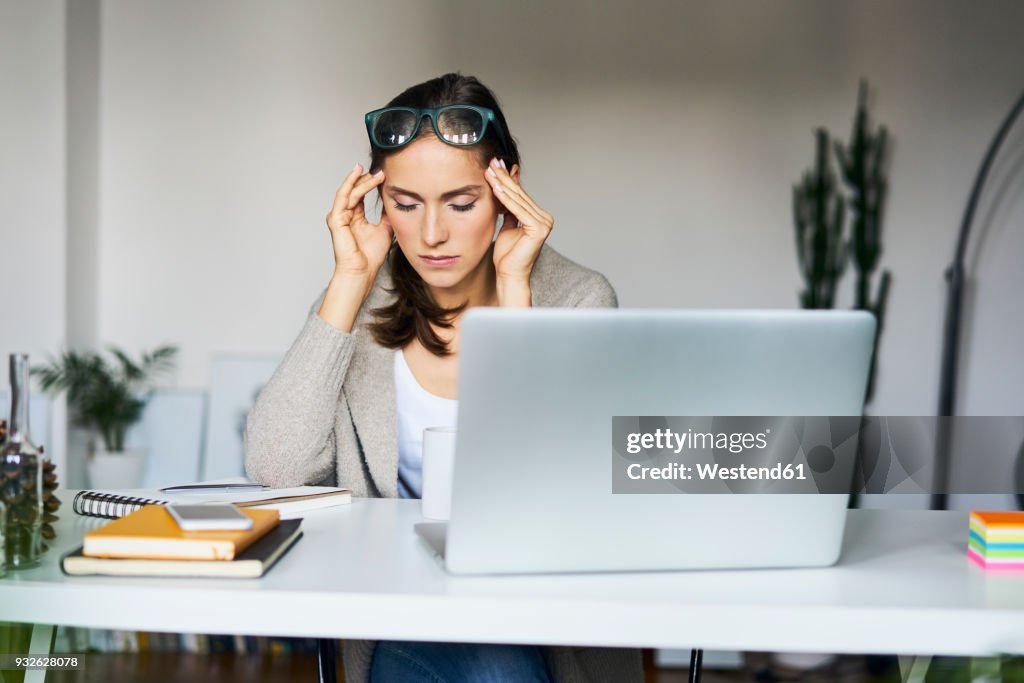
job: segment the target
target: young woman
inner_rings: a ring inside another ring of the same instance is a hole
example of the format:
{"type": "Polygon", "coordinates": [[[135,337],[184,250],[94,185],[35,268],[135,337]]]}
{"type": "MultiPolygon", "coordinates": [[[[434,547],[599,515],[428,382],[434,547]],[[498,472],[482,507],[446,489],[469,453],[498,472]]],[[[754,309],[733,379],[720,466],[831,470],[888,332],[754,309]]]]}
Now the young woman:
{"type": "MultiPolygon", "coordinates": [[[[250,411],[245,434],[247,476],[274,486],[317,484],[346,486],[357,496],[419,497],[423,427],[455,423],[461,317],[472,306],[617,306],[615,292],[603,276],[570,261],[545,244],[555,222],[521,187],[519,151],[493,93],[475,78],[452,72],[409,88],[365,119],[372,149],[369,173],[357,163],[342,183],[326,220],[334,247],[335,270],[327,286],[314,303],[303,328],[250,411]],[[363,199],[375,187],[384,203],[379,224],[367,221],[363,199]]],[[[641,681],[642,673],[638,650],[436,643],[344,641],[344,666],[349,681],[641,681]]]]}

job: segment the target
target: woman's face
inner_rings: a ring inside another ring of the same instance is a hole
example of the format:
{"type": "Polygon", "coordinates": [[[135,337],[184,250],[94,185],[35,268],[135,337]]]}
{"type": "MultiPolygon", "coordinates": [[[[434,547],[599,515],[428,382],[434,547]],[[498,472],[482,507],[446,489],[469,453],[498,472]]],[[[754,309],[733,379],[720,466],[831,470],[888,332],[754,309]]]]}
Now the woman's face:
{"type": "Polygon", "coordinates": [[[481,166],[478,150],[457,148],[441,141],[435,136],[424,136],[386,159],[384,164],[385,178],[382,188],[383,206],[392,226],[399,246],[415,270],[430,287],[442,289],[457,287],[461,284],[474,281],[489,264],[484,260],[494,237],[497,218],[503,207],[483,177],[486,167],[481,166]]]}

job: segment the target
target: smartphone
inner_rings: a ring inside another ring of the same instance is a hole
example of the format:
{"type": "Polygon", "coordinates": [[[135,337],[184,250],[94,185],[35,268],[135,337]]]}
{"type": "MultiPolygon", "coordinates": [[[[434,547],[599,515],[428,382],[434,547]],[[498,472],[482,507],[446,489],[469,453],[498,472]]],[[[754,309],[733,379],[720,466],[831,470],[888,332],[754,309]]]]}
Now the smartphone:
{"type": "Polygon", "coordinates": [[[232,503],[218,503],[197,504],[175,503],[166,504],[166,509],[182,530],[247,530],[253,527],[252,519],[240,511],[237,506],[232,503]]]}

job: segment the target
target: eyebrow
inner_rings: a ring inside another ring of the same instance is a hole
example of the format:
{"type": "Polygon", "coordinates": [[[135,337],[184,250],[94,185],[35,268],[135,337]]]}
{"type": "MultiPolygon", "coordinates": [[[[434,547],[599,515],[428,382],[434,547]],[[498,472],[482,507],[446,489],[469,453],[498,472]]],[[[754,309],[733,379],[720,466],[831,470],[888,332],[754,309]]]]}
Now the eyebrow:
{"type": "MultiPolygon", "coordinates": [[[[479,185],[468,185],[452,190],[446,192],[441,195],[441,199],[444,200],[474,191],[478,190],[483,186],[479,185]]],[[[393,193],[402,194],[418,200],[423,201],[422,197],[416,193],[405,189],[394,186],[390,186],[388,190],[393,193]]]]}

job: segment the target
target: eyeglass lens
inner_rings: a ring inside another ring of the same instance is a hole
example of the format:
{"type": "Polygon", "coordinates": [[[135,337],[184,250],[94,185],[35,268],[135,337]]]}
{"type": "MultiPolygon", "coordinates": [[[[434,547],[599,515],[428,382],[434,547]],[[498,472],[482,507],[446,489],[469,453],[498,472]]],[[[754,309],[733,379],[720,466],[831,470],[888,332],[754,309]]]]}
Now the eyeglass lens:
{"type": "Polygon", "coordinates": [[[457,108],[444,110],[438,118],[437,126],[445,140],[457,144],[474,144],[480,140],[480,134],[483,129],[483,119],[479,113],[471,109],[457,108]]]}
{"type": "MultiPolygon", "coordinates": [[[[452,108],[444,110],[437,118],[437,128],[444,139],[452,144],[463,145],[474,144],[480,140],[484,125],[483,117],[476,111],[466,108],[452,108]]],[[[397,146],[409,142],[416,128],[416,116],[413,112],[399,110],[384,112],[375,119],[373,130],[380,145],[397,146]]]]}

